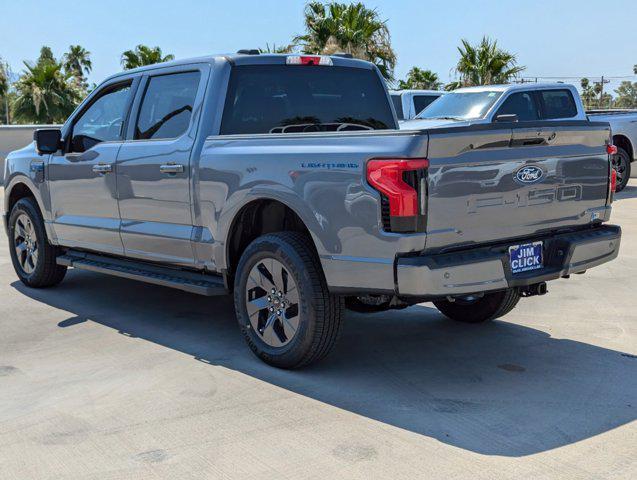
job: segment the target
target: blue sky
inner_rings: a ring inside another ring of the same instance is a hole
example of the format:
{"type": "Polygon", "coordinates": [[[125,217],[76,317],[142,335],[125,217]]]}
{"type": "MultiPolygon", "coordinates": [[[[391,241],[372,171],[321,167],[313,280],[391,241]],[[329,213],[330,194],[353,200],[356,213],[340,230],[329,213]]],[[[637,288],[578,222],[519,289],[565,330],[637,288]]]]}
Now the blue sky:
{"type": "MultiPolygon", "coordinates": [[[[457,56],[456,48],[462,37],[476,42],[485,34],[497,39],[502,47],[517,53],[519,62],[527,67],[525,76],[632,76],[632,66],[637,63],[637,0],[577,1],[566,0],[536,1],[459,0],[440,2],[421,0],[370,0],[365,2],[368,6],[377,8],[382,18],[387,19],[398,60],[397,74],[400,79],[414,65],[435,70],[445,82],[452,79],[457,56]]],[[[185,57],[263,46],[267,43],[286,44],[295,34],[303,32],[302,17],[304,0],[215,1],[173,0],[46,1],[24,0],[0,0],[0,54],[17,73],[22,70],[22,61],[35,59],[42,44],[48,44],[59,57],[71,44],[79,43],[91,52],[94,68],[89,80],[97,82],[120,69],[120,53],[138,44],[159,45],[166,52],[185,57]]]]}

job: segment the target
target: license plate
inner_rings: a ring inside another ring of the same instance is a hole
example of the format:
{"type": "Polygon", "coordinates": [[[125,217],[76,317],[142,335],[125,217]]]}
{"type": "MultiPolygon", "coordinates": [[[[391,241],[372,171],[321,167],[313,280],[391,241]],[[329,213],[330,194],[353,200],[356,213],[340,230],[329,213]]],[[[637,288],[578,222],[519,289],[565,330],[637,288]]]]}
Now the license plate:
{"type": "Polygon", "coordinates": [[[532,243],[509,246],[509,252],[511,271],[515,274],[543,268],[543,244],[540,240],[532,243]]]}

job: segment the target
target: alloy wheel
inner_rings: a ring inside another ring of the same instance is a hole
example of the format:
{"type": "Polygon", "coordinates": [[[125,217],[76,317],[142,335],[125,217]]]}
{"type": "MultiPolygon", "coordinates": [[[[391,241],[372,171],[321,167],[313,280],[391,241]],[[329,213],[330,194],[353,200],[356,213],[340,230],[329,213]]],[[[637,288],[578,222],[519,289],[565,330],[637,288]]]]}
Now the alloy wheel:
{"type": "Polygon", "coordinates": [[[297,284],[285,266],[275,258],[267,258],[257,262],[251,270],[246,285],[246,308],[251,326],[265,344],[270,347],[279,348],[288,344],[295,336],[298,330],[300,318],[299,305],[299,294],[297,284]]]}
{"type": "Polygon", "coordinates": [[[38,245],[37,238],[34,226],[29,216],[25,214],[22,214],[16,219],[14,231],[14,246],[19,264],[22,270],[28,275],[34,271],[37,265],[38,259],[38,245]]]}
{"type": "Polygon", "coordinates": [[[624,178],[626,174],[628,160],[626,155],[623,154],[623,151],[612,156],[612,166],[616,172],[617,176],[617,184],[618,186],[623,184],[624,178]]]}

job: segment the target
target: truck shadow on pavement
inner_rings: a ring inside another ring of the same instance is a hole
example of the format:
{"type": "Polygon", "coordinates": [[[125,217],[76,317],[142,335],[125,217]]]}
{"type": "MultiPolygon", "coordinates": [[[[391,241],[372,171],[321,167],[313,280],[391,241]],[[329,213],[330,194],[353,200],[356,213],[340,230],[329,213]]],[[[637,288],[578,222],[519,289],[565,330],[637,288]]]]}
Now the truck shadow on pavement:
{"type": "Polygon", "coordinates": [[[616,193],[614,199],[617,200],[623,200],[628,199],[637,198],[637,186],[629,185],[628,185],[624,187],[624,189],[620,192],[616,193]]]}
{"type": "Polygon", "coordinates": [[[347,411],[481,454],[515,457],[529,455],[568,445],[608,431],[635,420],[637,412],[637,359],[632,355],[580,342],[552,337],[543,331],[501,321],[483,325],[460,325],[444,319],[435,309],[417,306],[405,310],[366,315],[348,313],[342,340],[331,356],[317,366],[299,371],[281,371],[264,365],[250,353],[239,333],[230,297],[207,298],[83,271],[69,271],[66,281],[58,288],[47,290],[32,290],[15,281],[11,286],[27,296],[74,315],[58,324],[70,334],[84,322],[96,322],[114,329],[125,335],[137,337],[184,353],[199,361],[224,367],[347,411]]]}

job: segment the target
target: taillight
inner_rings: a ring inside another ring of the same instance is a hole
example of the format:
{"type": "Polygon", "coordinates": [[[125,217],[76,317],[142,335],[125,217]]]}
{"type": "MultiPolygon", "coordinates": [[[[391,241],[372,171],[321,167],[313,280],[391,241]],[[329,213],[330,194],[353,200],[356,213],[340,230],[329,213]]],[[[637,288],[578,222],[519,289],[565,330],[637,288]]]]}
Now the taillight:
{"type": "Polygon", "coordinates": [[[286,64],[291,65],[309,65],[332,66],[333,64],[331,58],[324,56],[300,56],[296,55],[294,56],[288,56],[286,59],[286,64]]]}
{"type": "Polygon", "coordinates": [[[614,195],[616,191],[617,181],[617,173],[613,165],[613,161],[612,156],[616,155],[618,152],[617,146],[609,143],[606,146],[607,153],[610,157],[609,158],[610,169],[609,174],[609,182],[608,203],[613,203],[614,195]]]}
{"type": "Polygon", "coordinates": [[[414,232],[422,230],[424,226],[426,193],[424,180],[429,163],[428,159],[418,158],[416,159],[372,159],[367,164],[367,179],[370,185],[381,193],[387,200],[389,204],[389,230],[393,232],[414,232]]]}

